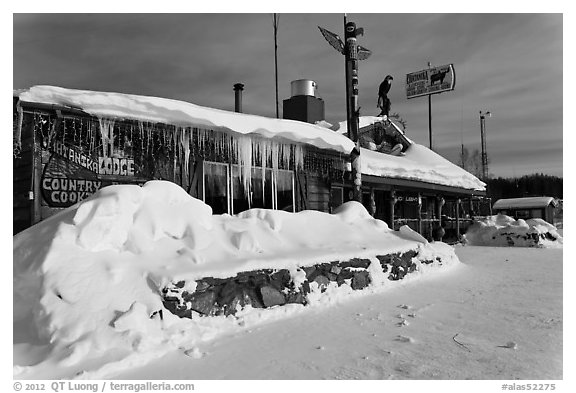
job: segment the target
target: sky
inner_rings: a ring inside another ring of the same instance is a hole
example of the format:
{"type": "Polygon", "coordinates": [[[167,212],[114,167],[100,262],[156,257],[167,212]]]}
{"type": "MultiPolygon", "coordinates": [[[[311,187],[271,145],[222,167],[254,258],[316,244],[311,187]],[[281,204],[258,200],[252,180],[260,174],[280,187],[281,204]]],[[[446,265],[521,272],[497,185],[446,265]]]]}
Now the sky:
{"type": "MultiPolygon", "coordinates": [[[[486,119],[486,138],[490,175],[507,177],[536,173],[563,176],[563,13],[454,14],[374,13],[347,13],[348,20],[365,29],[358,43],[371,50],[373,55],[359,63],[359,103],[361,115],[377,115],[377,86],[390,73],[394,78],[389,96],[392,103],[391,113],[397,113],[406,121],[407,135],[417,143],[428,146],[428,97],[406,99],[405,74],[426,69],[429,61],[434,67],[453,63],[456,76],[455,90],[432,96],[432,129],[434,150],[454,162],[458,160],[462,144],[470,151],[481,149],[479,111],[490,111],[493,116],[486,119]]],[[[49,14],[13,13],[13,89],[42,84],[70,88],[146,95],[176,99],[219,109],[234,110],[234,83],[244,83],[243,112],[275,117],[274,35],[272,13],[100,14],[59,13],[49,14]]],[[[309,78],[319,84],[317,95],[325,101],[326,121],[333,123],[346,120],[344,57],[330,46],[319,32],[318,25],[343,36],[343,13],[279,13],[278,46],[278,79],[280,114],[283,100],[290,97],[290,81],[309,78]]]]}

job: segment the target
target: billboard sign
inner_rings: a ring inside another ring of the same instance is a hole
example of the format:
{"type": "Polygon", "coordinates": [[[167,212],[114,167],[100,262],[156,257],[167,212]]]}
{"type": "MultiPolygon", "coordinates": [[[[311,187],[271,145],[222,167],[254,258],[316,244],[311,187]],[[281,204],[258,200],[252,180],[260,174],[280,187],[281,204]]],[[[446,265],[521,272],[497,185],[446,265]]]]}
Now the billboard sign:
{"type": "Polygon", "coordinates": [[[421,96],[440,93],[453,90],[455,85],[455,76],[453,64],[449,64],[447,65],[435,67],[407,74],[406,77],[406,89],[407,99],[413,98],[421,96]]]}

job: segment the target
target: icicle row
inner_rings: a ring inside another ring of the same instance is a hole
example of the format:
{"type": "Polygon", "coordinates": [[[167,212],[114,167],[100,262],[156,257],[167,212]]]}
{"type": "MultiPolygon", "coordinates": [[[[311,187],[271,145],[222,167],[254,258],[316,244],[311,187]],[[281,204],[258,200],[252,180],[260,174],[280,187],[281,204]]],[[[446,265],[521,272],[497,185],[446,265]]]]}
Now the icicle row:
{"type": "MultiPolygon", "coordinates": [[[[302,145],[250,135],[231,134],[223,132],[199,128],[188,128],[180,126],[173,126],[159,138],[160,143],[164,142],[164,146],[170,147],[173,154],[173,169],[174,181],[176,181],[176,170],[178,165],[182,165],[182,177],[187,180],[189,176],[189,163],[192,150],[209,154],[208,150],[220,157],[228,155],[231,162],[237,162],[240,170],[239,175],[243,188],[251,203],[251,193],[252,167],[259,164],[261,170],[263,186],[266,179],[266,168],[271,168],[277,179],[280,168],[290,169],[292,161],[294,164],[293,169],[304,169],[304,150],[302,145]],[[197,136],[197,142],[192,138],[197,136]]],[[[153,140],[156,124],[138,121],[138,130],[130,129],[130,142],[133,143],[132,132],[139,132],[141,144],[140,148],[142,163],[144,163],[145,153],[148,158],[153,149],[153,140]],[[148,140],[145,147],[144,139],[148,140]]],[[[104,157],[108,157],[113,154],[114,136],[114,119],[99,119],[104,157]]],[[[89,127],[89,136],[92,132],[89,127]]]]}

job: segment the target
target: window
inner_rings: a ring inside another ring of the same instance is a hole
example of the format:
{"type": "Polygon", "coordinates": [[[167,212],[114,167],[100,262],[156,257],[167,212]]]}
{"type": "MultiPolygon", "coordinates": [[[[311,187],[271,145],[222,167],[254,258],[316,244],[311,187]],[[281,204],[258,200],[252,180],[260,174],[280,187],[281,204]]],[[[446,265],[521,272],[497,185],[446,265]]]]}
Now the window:
{"type": "Polygon", "coordinates": [[[531,218],[543,218],[543,209],[532,209],[531,214],[531,218]]]}
{"type": "Polygon", "coordinates": [[[291,212],[295,212],[294,199],[294,177],[293,172],[284,170],[279,170],[277,175],[276,182],[276,204],[275,209],[282,210],[291,212]]]}
{"type": "Polygon", "coordinates": [[[208,162],[204,162],[204,180],[203,193],[205,203],[211,206],[214,214],[221,214],[229,212],[229,204],[228,200],[229,192],[229,185],[228,181],[229,173],[229,167],[227,164],[208,162]]]}
{"type": "Polygon", "coordinates": [[[270,209],[274,208],[273,197],[272,170],[270,169],[252,168],[251,173],[251,193],[250,208],[261,208],[270,209]]]}
{"type": "Polygon", "coordinates": [[[515,216],[516,219],[526,219],[530,218],[530,211],[528,210],[517,210],[515,216]]]}
{"type": "Polygon", "coordinates": [[[344,203],[344,191],[343,187],[340,187],[332,186],[330,190],[330,204],[332,209],[334,209],[338,207],[344,203]]]}
{"type": "Polygon", "coordinates": [[[212,207],[214,214],[230,213],[235,214],[253,208],[277,209],[294,212],[294,176],[292,171],[279,170],[275,176],[272,169],[255,167],[251,168],[250,196],[246,194],[240,166],[222,163],[204,162],[204,201],[212,207]]]}

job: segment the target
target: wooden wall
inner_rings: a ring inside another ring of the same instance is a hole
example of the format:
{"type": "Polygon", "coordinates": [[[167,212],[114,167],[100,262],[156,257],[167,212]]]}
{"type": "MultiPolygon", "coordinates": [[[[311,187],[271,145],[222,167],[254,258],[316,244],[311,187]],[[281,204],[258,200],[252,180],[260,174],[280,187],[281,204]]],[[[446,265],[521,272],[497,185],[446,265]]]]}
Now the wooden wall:
{"type": "MultiPolygon", "coordinates": [[[[30,198],[30,193],[33,189],[33,149],[34,143],[32,129],[29,118],[23,119],[20,151],[16,149],[13,156],[13,233],[15,234],[28,227],[33,223],[33,202],[30,198]]],[[[18,121],[17,112],[14,110],[13,127],[13,134],[17,139],[18,125],[18,121]]]]}
{"type": "Polygon", "coordinates": [[[309,210],[315,210],[325,212],[330,212],[330,185],[328,181],[319,176],[313,174],[299,172],[296,177],[296,188],[295,192],[296,198],[296,211],[309,210]]]}

